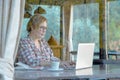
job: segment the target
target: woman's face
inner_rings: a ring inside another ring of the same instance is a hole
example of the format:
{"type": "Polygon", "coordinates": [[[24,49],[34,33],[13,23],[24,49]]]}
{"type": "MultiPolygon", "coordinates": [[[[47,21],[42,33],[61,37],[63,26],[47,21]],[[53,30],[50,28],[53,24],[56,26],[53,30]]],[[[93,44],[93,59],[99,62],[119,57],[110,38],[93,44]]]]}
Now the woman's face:
{"type": "Polygon", "coordinates": [[[40,39],[38,38],[44,38],[44,37],[46,33],[47,26],[47,22],[45,21],[39,25],[39,28],[32,30],[34,35],[35,37],[36,35],[36,38],[40,39]]]}

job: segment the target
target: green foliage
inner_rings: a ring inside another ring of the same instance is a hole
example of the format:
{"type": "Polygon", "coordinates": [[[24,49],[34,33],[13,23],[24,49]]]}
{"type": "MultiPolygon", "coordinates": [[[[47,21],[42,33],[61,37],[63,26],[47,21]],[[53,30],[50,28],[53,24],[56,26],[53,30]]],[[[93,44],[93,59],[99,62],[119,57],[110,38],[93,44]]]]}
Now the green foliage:
{"type": "Polygon", "coordinates": [[[109,15],[108,28],[108,49],[110,50],[114,50],[119,51],[120,50],[120,46],[119,48],[120,45],[119,43],[120,37],[120,1],[111,1],[109,4],[109,8],[108,12],[109,10],[109,15]]]}
{"type": "Polygon", "coordinates": [[[73,50],[75,50],[76,52],[78,45],[78,43],[84,43],[89,42],[87,43],[94,42],[96,44],[95,48],[95,52],[99,52],[99,25],[98,27],[99,21],[99,13],[98,4],[88,4],[86,5],[75,5],[73,8],[74,12],[73,13],[74,20],[73,18],[73,34],[74,36],[72,38],[73,44],[74,42],[73,46],[73,50]]]}

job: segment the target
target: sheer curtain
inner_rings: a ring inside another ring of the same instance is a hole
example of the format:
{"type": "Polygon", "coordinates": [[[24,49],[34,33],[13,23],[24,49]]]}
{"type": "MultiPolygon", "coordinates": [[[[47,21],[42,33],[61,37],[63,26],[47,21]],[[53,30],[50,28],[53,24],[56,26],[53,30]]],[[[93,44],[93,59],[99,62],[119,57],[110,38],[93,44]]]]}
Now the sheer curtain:
{"type": "Polygon", "coordinates": [[[13,80],[14,74],[14,62],[16,55],[17,47],[19,39],[20,29],[22,22],[24,11],[25,0],[0,0],[0,75],[1,75],[4,77],[1,79],[6,80],[13,80]]]}

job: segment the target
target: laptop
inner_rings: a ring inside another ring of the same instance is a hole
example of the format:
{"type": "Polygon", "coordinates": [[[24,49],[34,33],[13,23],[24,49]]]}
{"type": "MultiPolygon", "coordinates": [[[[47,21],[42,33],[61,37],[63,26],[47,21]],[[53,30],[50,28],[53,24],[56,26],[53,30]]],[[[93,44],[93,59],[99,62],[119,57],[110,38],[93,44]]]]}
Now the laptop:
{"type": "Polygon", "coordinates": [[[94,50],[95,43],[79,43],[78,46],[77,56],[76,60],[76,64],[75,69],[79,69],[92,67],[93,66],[93,62],[94,50]]]}
{"type": "Polygon", "coordinates": [[[78,46],[78,48],[76,60],[76,64],[73,68],[73,66],[68,68],[69,69],[78,69],[91,68],[93,65],[93,61],[94,51],[95,43],[79,43],[78,46]]]}

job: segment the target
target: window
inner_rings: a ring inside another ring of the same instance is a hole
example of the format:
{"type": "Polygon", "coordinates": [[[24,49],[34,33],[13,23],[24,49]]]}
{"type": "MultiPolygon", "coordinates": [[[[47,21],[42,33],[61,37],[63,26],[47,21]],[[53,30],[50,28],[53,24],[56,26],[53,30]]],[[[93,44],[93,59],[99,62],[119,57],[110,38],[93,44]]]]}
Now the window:
{"type": "MultiPolygon", "coordinates": [[[[38,8],[40,6],[44,9],[45,9],[46,13],[47,14],[41,14],[46,17],[48,22],[47,21],[48,25],[48,26],[45,38],[47,41],[49,39],[52,34],[58,43],[60,42],[60,6],[55,6],[43,5],[33,5],[32,7],[32,11],[31,12],[33,16],[34,14],[34,10],[38,8]]],[[[24,18],[23,23],[21,35],[22,38],[27,36],[27,34],[28,34],[26,30],[27,24],[29,20],[29,18],[24,18]]]]}
{"type": "Polygon", "coordinates": [[[108,2],[108,14],[109,12],[108,17],[108,32],[107,30],[108,34],[107,32],[108,36],[107,35],[108,38],[108,42],[107,40],[108,44],[108,51],[120,51],[120,8],[117,6],[120,6],[120,1],[110,1],[112,2],[108,2]]]}
{"type": "MultiPolygon", "coordinates": [[[[108,19],[107,34],[107,49],[108,53],[120,53],[120,8],[117,6],[120,6],[120,1],[110,1],[107,3],[108,11],[108,17],[107,15],[108,19]]],[[[114,56],[109,56],[109,59],[115,60],[118,58],[119,60],[120,56],[117,55],[117,58],[114,56]]]]}
{"type": "Polygon", "coordinates": [[[99,52],[99,4],[95,3],[90,3],[92,4],[88,4],[74,5],[73,8],[73,27],[72,40],[73,44],[74,42],[73,47],[73,51],[77,51],[78,45],[78,43],[86,43],[95,42],[95,52],[99,52]]]}

